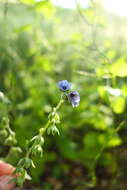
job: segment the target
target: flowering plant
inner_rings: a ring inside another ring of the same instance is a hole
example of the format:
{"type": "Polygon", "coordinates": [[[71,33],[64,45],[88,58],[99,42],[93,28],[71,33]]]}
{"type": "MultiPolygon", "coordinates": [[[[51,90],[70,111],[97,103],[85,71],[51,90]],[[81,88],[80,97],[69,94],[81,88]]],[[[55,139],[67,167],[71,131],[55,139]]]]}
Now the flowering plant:
{"type": "Polygon", "coordinates": [[[28,141],[27,140],[26,147],[26,153],[24,157],[20,159],[17,165],[17,167],[15,171],[16,174],[19,174],[16,180],[18,184],[22,186],[22,185],[25,180],[26,179],[30,179],[30,177],[27,172],[27,169],[34,167],[35,169],[35,165],[32,159],[32,156],[37,155],[39,155],[41,158],[43,155],[43,149],[42,147],[45,141],[45,140],[44,136],[47,131],[48,136],[50,134],[54,135],[57,134],[59,135],[60,133],[56,125],[60,123],[60,117],[58,113],[58,111],[63,103],[67,100],[72,104],[72,107],[77,107],[79,104],[80,100],[80,96],[78,92],[76,91],[70,91],[72,87],[71,83],[66,80],[63,80],[58,82],[58,87],[61,92],[61,95],[60,100],[57,105],[57,106],[53,108],[51,113],[49,114],[48,119],[48,120],[45,126],[40,128],[38,134],[28,141]]]}

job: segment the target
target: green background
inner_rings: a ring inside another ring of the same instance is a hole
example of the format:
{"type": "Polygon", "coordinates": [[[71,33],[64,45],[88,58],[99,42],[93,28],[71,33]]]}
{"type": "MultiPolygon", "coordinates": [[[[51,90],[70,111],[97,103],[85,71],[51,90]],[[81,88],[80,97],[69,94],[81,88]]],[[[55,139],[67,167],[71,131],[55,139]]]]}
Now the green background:
{"type": "MultiPolygon", "coordinates": [[[[90,189],[105,190],[126,190],[127,186],[127,153],[126,149],[127,137],[127,109],[126,105],[127,95],[127,34],[126,18],[119,17],[105,11],[101,5],[100,1],[89,2],[89,8],[83,9],[79,6],[74,10],[57,7],[53,6],[50,1],[21,0],[16,2],[6,1],[0,1],[0,89],[11,102],[4,113],[5,104],[1,103],[0,116],[2,117],[7,114],[10,120],[10,127],[15,131],[18,144],[24,150],[26,140],[37,134],[39,128],[45,124],[52,109],[58,103],[60,96],[60,92],[57,86],[57,81],[65,79],[73,83],[73,89],[79,91],[81,98],[80,106],[76,108],[72,108],[69,102],[63,105],[59,112],[61,121],[58,127],[60,131],[60,136],[45,135],[44,156],[40,159],[38,156],[34,158],[36,168],[31,170],[32,181],[25,184],[24,188],[30,185],[30,189],[57,190],[86,190],[90,189]],[[95,177],[96,174],[96,185],[92,184],[95,177]],[[120,126],[121,128],[118,132],[114,130],[120,126]]],[[[18,160],[18,156],[9,152],[12,147],[4,145],[1,141],[0,150],[0,158],[7,158],[7,161],[15,166],[18,160]]]]}

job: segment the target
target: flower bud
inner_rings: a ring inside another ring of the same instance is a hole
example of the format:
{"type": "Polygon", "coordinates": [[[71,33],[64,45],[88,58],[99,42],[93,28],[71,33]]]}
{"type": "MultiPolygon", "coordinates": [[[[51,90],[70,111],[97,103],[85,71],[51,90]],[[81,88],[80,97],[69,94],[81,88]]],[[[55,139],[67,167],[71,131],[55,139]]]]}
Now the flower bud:
{"type": "Polygon", "coordinates": [[[37,155],[38,154],[39,154],[41,158],[43,155],[43,151],[42,147],[38,145],[36,148],[37,155]]]}
{"type": "Polygon", "coordinates": [[[30,180],[31,178],[27,173],[27,171],[23,168],[17,168],[16,171],[17,169],[16,173],[20,173],[19,174],[19,175],[15,180],[16,183],[21,187],[22,187],[24,182],[26,179],[30,180]],[[17,172],[17,171],[18,171],[19,172],[17,172]]]}
{"type": "Polygon", "coordinates": [[[5,125],[9,124],[9,119],[7,117],[3,117],[2,119],[2,123],[5,125]]]}
{"type": "Polygon", "coordinates": [[[17,143],[16,139],[11,136],[9,136],[5,141],[5,145],[7,145],[11,146],[16,144],[17,143]]]}
{"type": "Polygon", "coordinates": [[[39,133],[42,134],[44,133],[45,129],[44,128],[40,128],[39,133]]]}
{"type": "Polygon", "coordinates": [[[23,159],[20,159],[18,163],[17,168],[23,168],[25,165],[25,158],[21,158],[23,159]]]}
{"type": "Polygon", "coordinates": [[[1,130],[2,128],[6,128],[9,124],[9,119],[7,117],[3,117],[1,122],[0,125],[1,130]]]}
{"type": "Polygon", "coordinates": [[[35,156],[39,154],[42,158],[43,154],[43,150],[41,146],[39,145],[35,145],[37,146],[32,147],[31,153],[33,153],[31,154],[35,156]]]}
{"type": "Polygon", "coordinates": [[[56,123],[60,123],[60,118],[58,113],[56,113],[54,117],[54,122],[56,123]]]}
{"type": "Polygon", "coordinates": [[[8,132],[4,129],[2,130],[0,130],[0,140],[1,140],[5,139],[8,135],[8,132]]]}
{"type": "Polygon", "coordinates": [[[40,145],[42,146],[44,143],[44,138],[42,137],[40,137],[39,142],[40,145]]]}
{"type": "Polygon", "coordinates": [[[11,131],[10,134],[12,138],[15,138],[15,132],[11,131]]]}
{"type": "Polygon", "coordinates": [[[23,158],[19,161],[18,166],[18,168],[24,168],[29,169],[27,168],[34,167],[35,169],[35,166],[33,162],[30,158],[24,157],[26,158],[23,158]]]}
{"type": "Polygon", "coordinates": [[[32,160],[28,158],[25,158],[25,162],[24,167],[27,169],[31,167],[34,167],[35,169],[35,166],[32,160]]]}
{"type": "Polygon", "coordinates": [[[10,150],[12,154],[18,154],[22,153],[22,151],[20,147],[11,147],[11,150],[10,150]]]}
{"type": "Polygon", "coordinates": [[[5,97],[3,92],[0,92],[0,100],[2,100],[3,102],[4,97],[5,97]]]}
{"type": "Polygon", "coordinates": [[[30,141],[36,145],[40,144],[41,145],[45,144],[44,143],[44,138],[40,135],[36,135],[38,136],[34,136],[30,141]]]}
{"type": "Polygon", "coordinates": [[[50,134],[55,135],[57,133],[59,135],[60,135],[59,131],[55,125],[53,125],[47,129],[48,136],[50,134]]]}

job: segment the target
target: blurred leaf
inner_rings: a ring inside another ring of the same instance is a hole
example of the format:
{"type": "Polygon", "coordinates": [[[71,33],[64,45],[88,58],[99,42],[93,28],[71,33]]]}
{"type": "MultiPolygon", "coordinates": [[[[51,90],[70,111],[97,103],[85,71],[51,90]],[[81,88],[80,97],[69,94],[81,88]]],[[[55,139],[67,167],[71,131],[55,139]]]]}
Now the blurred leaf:
{"type": "Polygon", "coordinates": [[[98,86],[98,90],[100,97],[106,101],[110,100],[109,99],[109,96],[105,86],[98,86]]]}
{"type": "Polygon", "coordinates": [[[127,76],[127,64],[125,59],[123,58],[118,59],[115,63],[114,63],[110,66],[110,70],[113,75],[116,76],[123,77],[127,76]]]}
{"type": "Polygon", "coordinates": [[[30,5],[36,2],[34,1],[36,0],[20,0],[21,2],[26,4],[30,5]]]}
{"type": "Polygon", "coordinates": [[[52,18],[53,14],[54,16],[55,10],[55,6],[54,8],[50,1],[46,0],[43,1],[39,2],[36,3],[34,9],[35,7],[35,10],[41,13],[47,18],[52,18]]]}
{"type": "Polygon", "coordinates": [[[29,24],[22,26],[18,28],[16,28],[15,27],[14,32],[16,32],[19,33],[17,32],[29,31],[32,29],[32,26],[29,24]]]}
{"type": "Polygon", "coordinates": [[[109,59],[113,59],[115,57],[116,53],[114,50],[111,50],[107,52],[107,56],[109,59]]]}
{"type": "Polygon", "coordinates": [[[41,69],[45,71],[49,71],[53,70],[53,65],[47,57],[42,56],[38,56],[36,59],[37,64],[41,69]]]}
{"type": "Polygon", "coordinates": [[[125,99],[122,97],[115,97],[113,98],[112,98],[111,102],[111,106],[113,110],[115,113],[120,114],[124,111],[125,107],[125,103],[126,103],[125,99]]]}
{"type": "Polygon", "coordinates": [[[108,146],[111,147],[119,146],[122,142],[121,138],[116,134],[112,135],[112,136],[108,143],[108,146]]]}
{"type": "Polygon", "coordinates": [[[98,139],[99,135],[99,133],[94,132],[90,132],[92,133],[89,133],[85,136],[84,141],[84,145],[87,147],[91,148],[96,147],[96,148],[100,147],[99,137],[98,139]]]}

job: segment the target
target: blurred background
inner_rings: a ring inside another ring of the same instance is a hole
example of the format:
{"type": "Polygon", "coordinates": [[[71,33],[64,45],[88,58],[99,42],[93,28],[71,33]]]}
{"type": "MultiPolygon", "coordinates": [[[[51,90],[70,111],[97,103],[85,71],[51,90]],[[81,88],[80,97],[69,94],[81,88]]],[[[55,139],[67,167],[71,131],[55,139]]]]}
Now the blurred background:
{"type": "MultiPolygon", "coordinates": [[[[10,127],[15,131],[18,145],[24,149],[26,140],[37,134],[39,128],[43,126],[47,120],[48,115],[59,100],[60,94],[57,85],[57,81],[65,79],[73,83],[73,88],[79,91],[81,98],[80,106],[74,109],[67,103],[63,105],[60,111],[61,122],[58,127],[60,131],[60,136],[56,136],[47,135],[44,147],[44,155],[42,159],[35,157],[34,160],[37,167],[31,170],[32,180],[24,185],[24,189],[43,190],[87,190],[91,189],[98,190],[127,190],[127,93],[127,8],[127,4],[126,0],[58,0],[0,0],[0,89],[10,101],[9,107],[1,102],[0,117],[7,116],[10,120],[10,127]]],[[[11,152],[12,147],[5,145],[3,140],[0,141],[0,157],[15,166],[19,158],[18,156],[11,152]]]]}

